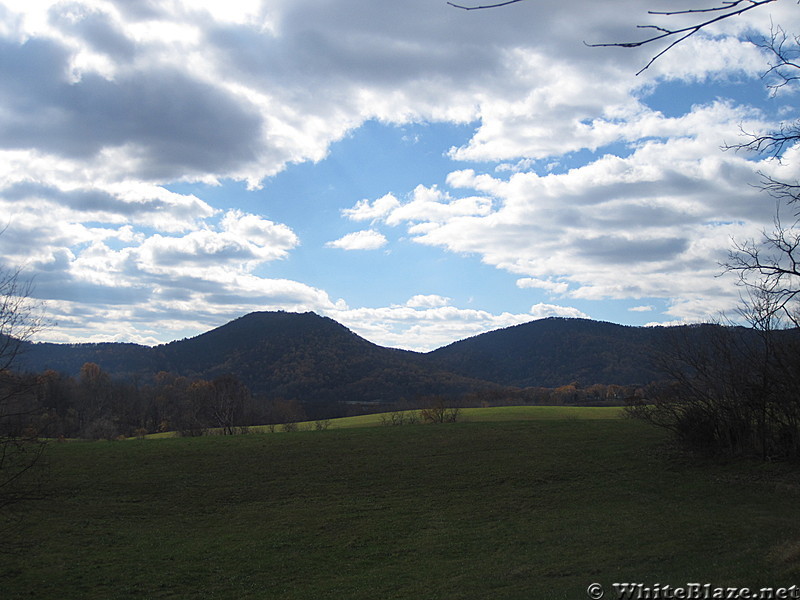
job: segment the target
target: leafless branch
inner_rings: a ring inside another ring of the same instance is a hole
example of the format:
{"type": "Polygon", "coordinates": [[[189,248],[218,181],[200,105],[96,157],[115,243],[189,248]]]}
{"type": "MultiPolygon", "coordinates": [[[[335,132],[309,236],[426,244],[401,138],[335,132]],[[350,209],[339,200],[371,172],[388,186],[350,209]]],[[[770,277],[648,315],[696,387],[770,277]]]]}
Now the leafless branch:
{"type": "Polygon", "coordinates": [[[778,180],[766,175],[762,175],[763,180],[761,188],[774,198],[781,201],[792,204],[800,202],[800,183],[791,183],[778,180]]]}
{"type": "Polygon", "coordinates": [[[786,148],[800,140],[800,121],[789,124],[782,124],[778,130],[772,133],[759,135],[752,134],[750,142],[731,146],[725,146],[726,149],[747,150],[762,154],[768,154],[776,158],[780,158],[786,148]]]}
{"type": "Polygon", "coordinates": [[[685,27],[671,28],[652,25],[642,25],[637,28],[654,30],[660,33],[634,42],[619,42],[586,44],[591,47],[610,47],[635,48],[662,41],[671,40],[667,46],[651,58],[645,66],[637,72],[637,76],[645,71],[657,60],[677,45],[709,26],[731,17],[739,16],[749,11],[777,1],[778,0],[734,0],[730,1],[723,1],[720,6],[704,9],[695,9],[679,11],[648,11],[648,14],[662,16],[673,16],[691,14],[698,14],[715,13],[714,17],[685,27]]]}
{"type": "Polygon", "coordinates": [[[768,88],[775,94],[780,88],[798,81],[800,77],[797,73],[800,68],[800,36],[789,36],[782,27],[772,25],[770,36],[753,42],[758,47],[765,51],[771,56],[772,62],[769,69],[763,74],[763,78],[775,77],[777,82],[768,84],[768,88]]]}
{"type": "Polygon", "coordinates": [[[487,5],[475,6],[469,6],[457,4],[448,1],[447,4],[456,8],[467,10],[481,10],[486,9],[497,8],[523,1],[524,0],[504,0],[506,1],[491,4],[487,5]]]}
{"type": "MultiPolygon", "coordinates": [[[[778,0],[722,0],[719,5],[708,8],[668,11],[648,11],[649,15],[670,17],[685,15],[714,15],[688,26],[673,28],[656,25],[639,25],[639,29],[653,30],[659,33],[638,41],[631,42],[585,43],[591,47],[610,47],[635,48],[662,41],[669,40],[669,44],[650,59],[637,75],[645,71],[657,60],[677,45],[709,26],[726,19],[744,14],[750,11],[772,3],[778,0]]],[[[504,0],[488,4],[471,6],[447,1],[448,5],[467,11],[498,8],[524,1],[525,0],[504,0]]]]}
{"type": "Polygon", "coordinates": [[[739,283],[748,290],[752,299],[754,294],[763,299],[769,299],[771,314],[780,316],[797,326],[797,304],[800,299],[800,230],[797,222],[789,226],[784,225],[778,216],[775,220],[773,231],[769,233],[764,232],[762,241],[758,243],[752,240],[744,242],[735,242],[727,263],[723,265],[726,272],[736,273],[739,278],[739,283]]]}

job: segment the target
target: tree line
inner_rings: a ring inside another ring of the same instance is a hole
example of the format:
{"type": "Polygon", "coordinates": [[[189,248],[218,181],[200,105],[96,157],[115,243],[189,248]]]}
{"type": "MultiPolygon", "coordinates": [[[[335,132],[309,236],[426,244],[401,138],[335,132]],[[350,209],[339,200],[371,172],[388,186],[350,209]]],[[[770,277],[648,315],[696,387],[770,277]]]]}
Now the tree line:
{"type": "Polygon", "coordinates": [[[663,350],[658,360],[665,375],[665,382],[651,389],[647,395],[629,399],[627,411],[630,415],[671,431],[680,442],[692,449],[728,456],[757,456],[765,460],[800,459],[800,331],[796,328],[782,328],[770,306],[764,306],[753,300],[754,309],[745,316],[750,320],[751,329],[729,327],[710,330],[713,334],[703,343],[684,340],[679,329],[671,344],[663,350]]]}
{"type": "Polygon", "coordinates": [[[114,439],[170,431],[189,436],[201,435],[213,428],[224,434],[231,434],[250,425],[303,420],[308,417],[304,406],[296,400],[280,398],[267,399],[254,397],[246,386],[233,376],[224,375],[211,380],[189,378],[161,371],[148,382],[116,380],[94,363],[85,363],[76,378],[51,370],[39,374],[6,374],[2,383],[6,394],[16,405],[14,410],[8,410],[0,425],[5,432],[52,438],[114,439]]]}
{"type": "Polygon", "coordinates": [[[598,384],[583,387],[576,381],[556,388],[535,387],[482,390],[458,395],[422,394],[393,403],[350,402],[346,398],[331,402],[305,402],[301,399],[253,394],[247,386],[230,373],[211,379],[191,378],[163,371],[146,380],[123,380],[114,378],[95,363],[87,362],[75,377],[51,370],[38,374],[16,374],[6,370],[0,387],[15,407],[8,407],[0,425],[4,433],[34,437],[60,438],[111,439],[171,431],[187,436],[201,435],[211,430],[224,434],[233,434],[255,425],[275,425],[395,410],[426,409],[443,403],[455,407],[473,407],[524,404],[553,405],[622,405],[627,397],[645,395],[647,387],[598,384]]]}

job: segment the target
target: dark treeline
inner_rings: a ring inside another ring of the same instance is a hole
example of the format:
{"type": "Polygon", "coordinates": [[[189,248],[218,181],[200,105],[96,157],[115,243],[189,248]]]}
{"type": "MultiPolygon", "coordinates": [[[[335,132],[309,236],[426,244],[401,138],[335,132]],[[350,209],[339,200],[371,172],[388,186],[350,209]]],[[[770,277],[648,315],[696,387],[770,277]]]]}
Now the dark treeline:
{"type": "MultiPolygon", "coordinates": [[[[40,374],[6,374],[1,385],[7,395],[13,396],[16,406],[12,416],[4,419],[3,428],[37,436],[56,438],[114,439],[175,430],[182,435],[201,435],[212,429],[223,434],[237,433],[253,425],[285,424],[386,411],[422,408],[433,402],[433,396],[421,395],[391,403],[373,403],[341,401],[308,403],[296,398],[256,395],[233,375],[225,375],[209,380],[161,372],[146,380],[117,380],[94,363],[85,363],[76,377],[49,370],[40,374]]],[[[539,388],[484,390],[444,398],[449,406],[472,407],[523,404],[550,404],[619,405],[632,396],[640,396],[645,392],[633,386],[595,385],[585,387],[572,383],[556,388],[539,388]]]]}
{"type": "MultiPolygon", "coordinates": [[[[164,431],[176,431],[183,435],[201,435],[211,428],[219,429],[221,433],[234,433],[236,429],[255,424],[284,423],[309,418],[305,408],[298,400],[278,398],[267,399],[254,397],[246,386],[233,376],[225,375],[212,380],[192,379],[161,371],[149,381],[117,381],[93,363],[86,363],[76,378],[50,370],[38,375],[13,375],[4,378],[4,387],[11,391],[17,407],[13,416],[4,420],[3,427],[47,437],[102,439],[137,436],[164,431]]],[[[321,409],[314,417],[323,416],[321,409]]]]}
{"type": "Polygon", "coordinates": [[[789,459],[800,461],[800,329],[775,330],[767,328],[754,332],[738,328],[715,328],[702,344],[685,338],[685,330],[677,330],[670,344],[664,348],[659,360],[667,382],[648,391],[646,397],[632,400],[628,410],[629,414],[669,430],[689,448],[727,456],[757,456],[767,460],[789,459]]]}

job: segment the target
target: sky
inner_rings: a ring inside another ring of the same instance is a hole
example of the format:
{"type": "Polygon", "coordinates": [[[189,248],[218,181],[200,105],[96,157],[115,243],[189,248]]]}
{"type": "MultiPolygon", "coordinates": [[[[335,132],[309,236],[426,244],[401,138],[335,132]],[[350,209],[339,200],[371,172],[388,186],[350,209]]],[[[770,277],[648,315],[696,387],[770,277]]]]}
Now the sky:
{"type": "Polygon", "coordinates": [[[253,311],[317,312],[384,346],[427,351],[483,332],[551,316],[590,318],[632,326],[702,322],[735,313],[741,291],[721,267],[734,241],[757,239],[776,217],[776,202],[757,188],[760,175],[797,179],[794,147],[781,160],[724,149],[792,118],[797,98],[788,88],[772,95],[763,77],[770,59],[754,42],[778,23],[788,32],[800,32],[797,3],[781,0],[689,39],[637,76],[657,49],[596,48],[586,44],[632,40],[644,35],[637,25],[678,23],[680,17],[648,16],[647,9],[714,6],[706,0],[643,3],[639,0],[526,0],[501,9],[462,11],[441,0],[67,0],[0,0],[0,243],[0,269],[18,269],[33,282],[32,300],[43,303],[48,323],[36,339],[64,343],[122,341],[153,345],[196,335],[253,311]]]}

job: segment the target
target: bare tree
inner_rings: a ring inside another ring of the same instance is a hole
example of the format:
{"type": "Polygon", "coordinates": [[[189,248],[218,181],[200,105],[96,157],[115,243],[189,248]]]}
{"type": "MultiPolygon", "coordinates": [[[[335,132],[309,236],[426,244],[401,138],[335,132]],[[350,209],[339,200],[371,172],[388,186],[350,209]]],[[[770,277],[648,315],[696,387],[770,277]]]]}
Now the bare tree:
{"type": "Polygon", "coordinates": [[[0,269],[0,371],[5,372],[11,369],[18,356],[23,344],[39,331],[42,326],[41,308],[31,300],[31,282],[23,280],[20,269],[0,269]]]}
{"type": "Polygon", "coordinates": [[[40,440],[37,424],[30,421],[34,413],[31,403],[36,400],[31,378],[23,377],[13,371],[23,346],[42,326],[41,308],[31,300],[31,282],[23,281],[20,270],[0,270],[0,520],[7,526],[10,515],[9,509],[35,495],[35,488],[31,486],[34,467],[38,464],[44,448],[44,442],[40,440]]]}
{"type": "Polygon", "coordinates": [[[785,329],[772,297],[754,290],[743,306],[741,317],[749,326],[745,328],[718,324],[675,329],[670,343],[660,351],[656,359],[662,371],[670,380],[650,390],[648,397],[631,399],[627,409],[629,414],[671,431],[689,447],[731,456],[755,455],[765,459],[799,459],[800,452],[800,331],[785,329]]]}
{"type": "Polygon", "coordinates": [[[214,426],[219,427],[224,435],[234,435],[236,425],[246,425],[242,421],[242,415],[245,405],[250,400],[250,392],[246,385],[232,375],[223,375],[209,384],[209,407],[214,426]]]}
{"type": "Polygon", "coordinates": [[[739,282],[747,292],[745,305],[763,312],[767,310],[774,311],[770,316],[787,326],[800,327],[800,227],[800,223],[797,219],[790,226],[784,226],[777,217],[772,232],[764,232],[761,242],[750,240],[743,242],[734,242],[734,247],[725,266],[727,271],[738,273],[739,282]]]}
{"type": "Polygon", "coordinates": [[[422,398],[422,407],[419,412],[420,417],[424,423],[453,423],[458,420],[460,413],[460,407],[454,405],[453,400],[441,395],[436,395],[428,397],[422,398]]]}

